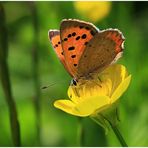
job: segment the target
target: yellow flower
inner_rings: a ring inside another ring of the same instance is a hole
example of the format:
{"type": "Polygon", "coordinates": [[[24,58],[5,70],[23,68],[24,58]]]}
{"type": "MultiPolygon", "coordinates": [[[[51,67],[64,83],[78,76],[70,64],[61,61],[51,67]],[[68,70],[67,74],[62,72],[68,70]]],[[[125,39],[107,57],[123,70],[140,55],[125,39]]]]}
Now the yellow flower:
{"type": "Polygon", "coordinates": [[[95,2],[87,1],[75,1],[74,4],[74,6],[76,10],[79,14],[85,18],[86,18],[93,22],[96,22],[107,16],[110,11],[111,7],[111,2],[109,1],[99,1],[95,2]]]}
{"type": "Polygon", "coordinates": [[[116,64],[110,66],[105,70],[101,73],[100,73],[98,79],[88,80],[78,82],[76,86],[73,85],[69,87],[68,91],[68,95],[70,99],[71,100],[59,100],[55,101],[54,106],[70,114],[77,116],[85,117],[86,116],[91,116],[95,114],[103,111],[109,108],[114,104],[125,91],[128,87],[131,79],[131,75],[128,75],[126,68],[122,65],[116,64]]]}

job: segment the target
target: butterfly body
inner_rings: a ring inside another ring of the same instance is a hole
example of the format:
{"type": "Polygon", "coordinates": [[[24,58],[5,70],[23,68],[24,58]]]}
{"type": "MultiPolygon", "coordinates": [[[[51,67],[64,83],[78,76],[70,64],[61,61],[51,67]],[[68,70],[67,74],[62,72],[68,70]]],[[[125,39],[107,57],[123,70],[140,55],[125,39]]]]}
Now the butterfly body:
{"type": "Polygon", "coordinates": [[[66,19],[68,20],[63,20],[60,27],[60,30],[49,30],[49,34],[48,35],[54,49],[58,57],[64,66],[65,68],[73,78],[76,81],[93,79],[94,77],[98,76],[98,74],[111,64],[113,63],[121,57],[123,50],[124,37],[120,31],[116,29],[109,29],[101,31],[94,26],[93,24],[86,22],[74,19],[66,19]]]}

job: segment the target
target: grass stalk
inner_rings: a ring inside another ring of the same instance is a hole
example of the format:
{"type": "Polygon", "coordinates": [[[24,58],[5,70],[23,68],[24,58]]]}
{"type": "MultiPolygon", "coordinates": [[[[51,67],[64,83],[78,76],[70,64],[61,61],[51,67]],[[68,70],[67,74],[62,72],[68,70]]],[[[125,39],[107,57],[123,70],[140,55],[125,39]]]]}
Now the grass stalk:
{"type": "Polygon", "coordinates": [[[31,12],[32,20],[32,24],[34,32],[33,31],[34,35],[32,51],[32,70],[34,83],[35,93],[36,93],[34,99],[34,103],[36,118],[36,123],[37,135],[38,147],[40,144],[40,133],[41,131],[40,126],[41,122],[40,107],[40,103],[41,91],[40,86],[39,69],[39,58],[38,54],[39,55],[38,51],[39,47],[39,28],[38,21],[37,10],[36,6],[34,2],[29,2],[29,4],[31,12]]]}
{"type": "Polygon", "coordinates": [[[15,102],[12,95],[11,86],[9,71],[8,62],[7,64],[8,52],[8,35],[5,18],[5,14],[4,9],[2,3],[0,3],[0,37],[0,74],[2,86],[9,111],[9,115],[11,128],[11,132],[12,138],[14,145],[15,146],[21,146],[20,133],[20,127],[18,119],[17,111],[15,102]]]}

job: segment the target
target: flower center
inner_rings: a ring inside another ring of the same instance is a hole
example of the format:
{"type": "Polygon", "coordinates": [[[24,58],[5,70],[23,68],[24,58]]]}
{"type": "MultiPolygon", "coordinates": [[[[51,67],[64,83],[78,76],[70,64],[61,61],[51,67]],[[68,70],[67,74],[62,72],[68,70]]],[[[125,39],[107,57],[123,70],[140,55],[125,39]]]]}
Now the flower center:
{"type": "Polygon", "coordinates": [[[103,79],[105,80],[98,78],[94,79],[86,80],[79,80],[77,83],[74,79],[72,85],[70,86],[71,92],[70,90],[71,94],[69,94],[69,97],[72,98],[79,98],[77,99],[81,100],[85,99],[91,96],[109,96],[110,94],[111,89],[112,85],[112,83],[110,79],[109,78],[107,79],[103,79]]]}

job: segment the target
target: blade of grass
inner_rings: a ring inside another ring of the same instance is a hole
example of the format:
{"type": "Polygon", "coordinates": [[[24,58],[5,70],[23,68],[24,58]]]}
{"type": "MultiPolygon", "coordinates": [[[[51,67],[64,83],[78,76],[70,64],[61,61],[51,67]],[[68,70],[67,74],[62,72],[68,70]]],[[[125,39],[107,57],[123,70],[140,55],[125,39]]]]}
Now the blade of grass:
{"type": "Polygon", "coordinates": [[[7,61],[8,55],[8,35],[6,26],[5,17],[4,9],[2,3],[0,3],[0,21],[1,19],[0,28],[0,76],[1,78],[2,86],[5,96],[6,101],[8,106],[9,111],[9,115],[11,128],[11,132],[14,145],[15,146],[21,146],[20,133],[20,127],[18,119],[17,111],[15,102],[12,95],[11,86],[10,78],[9,74],[9,70],[7,61]]]}
{"type": "Polygon", "coordinates": [[[40,145],[40,125],[41,121],[40,116],[40,100],[41,92],[40,88],[39,71],[39,59],[38,55],[39,55],[38,51],[39,47],[39,28],[38,21],[37,10],[36,6],[34,2],[29,2],[30,6],[29,4],[30,7],[32,19],[32,23],[34,36],[33,42],[32,53],[32,70],[34,82],[35,93],[34,103],[36,118],[37,137],[38,145],[40,145]]]}

